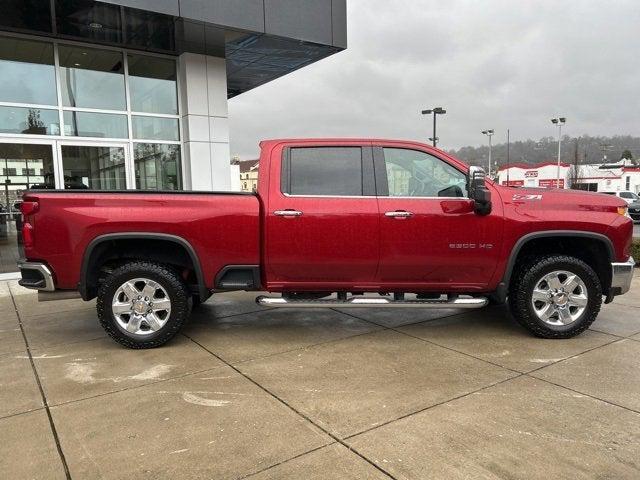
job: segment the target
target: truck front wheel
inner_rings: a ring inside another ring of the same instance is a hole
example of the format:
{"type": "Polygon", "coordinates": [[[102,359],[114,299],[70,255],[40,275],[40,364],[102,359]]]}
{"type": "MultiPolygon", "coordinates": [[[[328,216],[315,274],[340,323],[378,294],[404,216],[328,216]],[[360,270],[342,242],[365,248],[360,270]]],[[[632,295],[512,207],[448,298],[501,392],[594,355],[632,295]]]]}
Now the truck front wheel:
{"type": "Polygon", "coordinates": [[[599,278],[593,269],[583,261],[573,257],[564,255],[554,255],[552,256],[538,256],[530,258],[520,264],[511,283],[508,298],[510,310],[517,321],[535,335],[544,338],[569,338],[577,335],[589,328],[598,315],[602,302],[602,288],[599,278]]]}
{"type": "Polygon", "coordinates": [[[174,337],[188,318],[190,313],[190,295],[187,287],[179,274],[164,265],[141,261],[136,261],[124,265],[114,270],[100,287],[97,300],[97,309],[99,321],[107,333],[115,340],[128,348],[141,349],[159,347],[174,337]]]}

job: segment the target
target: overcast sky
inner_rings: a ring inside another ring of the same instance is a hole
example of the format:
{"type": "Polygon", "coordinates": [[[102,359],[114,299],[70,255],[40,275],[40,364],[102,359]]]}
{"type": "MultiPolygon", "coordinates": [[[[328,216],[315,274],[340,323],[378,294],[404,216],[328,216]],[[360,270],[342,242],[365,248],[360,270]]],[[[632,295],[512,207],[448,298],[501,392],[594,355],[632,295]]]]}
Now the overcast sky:
{"type": "Polygon", "coordinates": [[[549,118],[561,114],[568,118],[565,130],[568,135],[590,135],[640,134],[640,5],[638,0],[477,0],[348,0],[348,49],[230,100],[231,154],[255,159],[260,139],[279,137],[358,136],[424,140],[431,135],[431,124],[419,110],[441,105],[449,112],[437,122],[441,148],[449,149],[486,142],[479,131],[489,128],[496,129],[495,144],[505,141],[507,127],[513,140],[556,135],[549,118]]]}

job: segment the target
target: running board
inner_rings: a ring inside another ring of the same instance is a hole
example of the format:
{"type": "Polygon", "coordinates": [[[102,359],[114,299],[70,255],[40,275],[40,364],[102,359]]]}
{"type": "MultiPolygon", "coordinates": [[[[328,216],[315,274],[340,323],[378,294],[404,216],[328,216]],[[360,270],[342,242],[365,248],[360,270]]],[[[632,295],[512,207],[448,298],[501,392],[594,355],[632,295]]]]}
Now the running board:
{"type": "Polygon", "coordinates": [[[457,298],[449,300],[396,300],[385,298],[352,297],[346,300],[329,299],[309,300],[293,300],[280,297],[274,297],[258,296],[255,301],[260,305],[271,307],[310,308],[369,308],[373,307],[384,308],[422,308],[433,309],[450,308],[473,309],[485,307],[489,303],[488,299],[484,297],[464,298],[457,298]]]}

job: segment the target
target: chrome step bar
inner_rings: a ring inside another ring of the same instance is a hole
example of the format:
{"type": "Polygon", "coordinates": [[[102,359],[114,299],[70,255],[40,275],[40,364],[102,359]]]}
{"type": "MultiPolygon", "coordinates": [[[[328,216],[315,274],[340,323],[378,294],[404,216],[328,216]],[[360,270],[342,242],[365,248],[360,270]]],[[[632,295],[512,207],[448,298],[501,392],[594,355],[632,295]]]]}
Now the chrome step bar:
{"type": "Polygon", "coordinates": [[[450,308],[473,309],[485,307],[488,303],[488,299],[484,297],[462,298],[456,298],[448,300],[394,300],[389,298],[379,297],[352,297],[345,300],[331,299],[305,300],[294,300],[281,297],[274,297],[258,296],[255,301],[260,305],[271,307],[308,308],[371,308],[375,307],[382,308],[422,308],[433,309],[450,308]]]}

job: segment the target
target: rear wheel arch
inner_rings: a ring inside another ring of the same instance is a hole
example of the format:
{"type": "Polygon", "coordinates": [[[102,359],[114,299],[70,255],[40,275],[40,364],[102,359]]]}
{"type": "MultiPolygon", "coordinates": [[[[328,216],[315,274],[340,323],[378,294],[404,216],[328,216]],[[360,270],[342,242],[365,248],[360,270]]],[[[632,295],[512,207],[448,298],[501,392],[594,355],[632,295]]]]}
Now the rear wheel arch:
{"type": "Polygon", "coordinates": [[[126,232],[122,233],[107,234],[96,237],[86,247],[81,266],[79,290],[83,299],[88,300],[96,296],[99,288],[98,281],[101,269],[107,261],[111,261],[115,259],[128,260],[149,260],[192,269],[197,292],[200,298],[205,300],[211,295],[206,286],[201,264],[199,258],[192,245],[182,237],[162,233],[126,232]],[[157,245],[167,245],[177,256],[169,256],[156,252],[138,253],[139,247],[146,241],[157,245]],[[117,243],[121,243],[121,249],[117,251],[117,243]]]}
{"type": "Polygon", "coordinates": [[[505,297],[518,263],[531,254],[564,254],[573,256],[585,262],[598,273],[604,294],[608,292],[611,282],[611,264],[615,257],[615,251],[611,240],[605,235],[593,232],[563,230],[535,232],[520,237],[512,249],[499,289],[501,294],[505,297]],[[601,255],[589,255],[594,253],[605,254],[601,255]]]}

